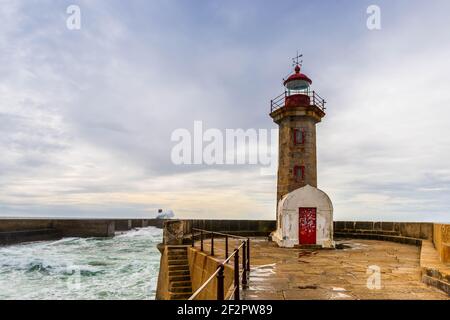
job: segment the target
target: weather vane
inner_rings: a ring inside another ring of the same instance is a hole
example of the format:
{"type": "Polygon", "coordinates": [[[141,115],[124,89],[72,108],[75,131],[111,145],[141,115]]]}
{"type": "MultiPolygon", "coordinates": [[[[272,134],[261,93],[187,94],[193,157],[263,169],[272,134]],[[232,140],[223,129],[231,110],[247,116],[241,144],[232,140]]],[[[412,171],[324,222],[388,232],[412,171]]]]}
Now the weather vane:
{"type": "Polygon", "coordinates": [[[303,54],[300,54],[300,56],[297,50],[297,56],[293,58],[292,59],[294,68],[296,66],[300,66],[300,67],[302,66],[303,60],[298,60],[303,57],[303,54]]]}

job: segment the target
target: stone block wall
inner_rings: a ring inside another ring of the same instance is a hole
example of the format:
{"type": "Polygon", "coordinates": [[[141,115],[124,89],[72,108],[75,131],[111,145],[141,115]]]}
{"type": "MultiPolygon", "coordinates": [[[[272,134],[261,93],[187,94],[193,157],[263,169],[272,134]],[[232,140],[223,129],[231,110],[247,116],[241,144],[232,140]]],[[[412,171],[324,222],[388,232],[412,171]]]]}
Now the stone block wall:
{"type": "Polygon", "coordinates": [[[450,263],[450,224],[434,224],[433,244],[438,252],[440,257],[441,261],[445,263],[450,263]]]}
{"type": "Polygon", "coordinates": [[[49,229],[53,228],[53,221],[49,219],[0,219],[0,232],[24,231],[25,230],[38,230],[49,229]]]}
{"type": "Polygon", "coordinates": [[[169,290],[169,284],[168,251],[166,247],[167,246],[160,246],[159,248],[161,252],[160,264],[157,285],[156,295],[155,299],[158,300],[168,300],[170,299],[169,290]]]}
{"type": "Polygon", "coordinates": [[[41,241],[66,237],[110,237],[114,236],[115,231],[126,231],[135,228],[146,227],[150,225],[157,227],[162,228],[163,220],[155,219],[121,219],[117,220],[109,219],[0,219],[0,245],[11,244],[23,242],[37,241],[41,241]]]}
{"type": "Polygon", "coordinates": [[[374,234],[388,236],[396,236],[410,238],[431,240],[433,237],[433,223],[396,222],[385,222],[377,221],[379,222],[367,221],[334,221],[334,229],[337,234],[374,234]]]}
{"type": "MultiPolygon", "coordinates": [[[[204,284],[218,268],[221,263],[221,261],[195,248],[188,248],[188,256],[193,292],[194,292],[204,284]]],[[[234,269],[232,264],[226,264],[224,271],[224,288],[225,300],[230,296],[234,282],[234,269]]],[[[217,278],[214,278],[199,295],[196,300],[215,300],[217,296],[217,278]]]]}
{"type": "Polygon", "coordinates": [[[116,219],[115,221],[114,219],[115,225],[115,230],[118,231],[127,231],[132,229],[133,228],[132,223],[133,225],[133,221],[130,219],[116,219]]]}
{"type": "Polygon", "coordinates": [[[290,192],[307,185],[317,187],[317,170],[316,147],[316,119],[308,117],[299,117],[285,117],[279,123],[279,163],[277,189],[277,200],[279,201],[282,197],[290,192]],[[304,144],[295,144],[294,139],[294,129],[300,130],[304,130],[305,138],[304,144]],[[304,179],[299,179],[294,176],[294,166],[304,166],[304,179]]]}
{"type": "Polygon", "coordinates": [[[268,236],[271,232],[276,230],[276,220],[186,220],[186,225],[185,232],[190,233],[191,227],[211,231],[227,233],[236,235],[247,236],[268,236]]]}
{"type": "Polygon", "coordinates": [[[110,237],[114,236],[115,229],[115,225],[113,220],[53,220],[53,228],[59,231],[63,237],[110,237]]]}
{"type": "MultiPolygon", "coordinates": [[[[187,242],[190,237],[192,228],[193,228],[242,236],[269,236],[272,231],[275,231],[276,227],[276,220],[166,220],[164,224],[163,232],[164,244],[177,245],[187,242]]],[[[205,234],[205,238],[209,237],[205,234]]]]}

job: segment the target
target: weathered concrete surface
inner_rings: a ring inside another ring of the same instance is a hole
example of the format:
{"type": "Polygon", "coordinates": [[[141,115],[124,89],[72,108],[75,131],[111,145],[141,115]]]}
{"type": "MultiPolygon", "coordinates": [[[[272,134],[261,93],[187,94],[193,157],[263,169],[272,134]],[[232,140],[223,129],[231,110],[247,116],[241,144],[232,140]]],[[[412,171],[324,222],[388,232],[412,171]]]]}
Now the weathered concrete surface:
{"type": "Polygon", "coordinates": [[[205,230],[243,236],[269,236],[271,232],[276,230],[276,220],[195,220],[189,219],[184,220],[174,219],[164,221],[164,239],[171,241],[174,239],[179,239],[173,242],[164,242],[167,244],[181,244],[181,239],[189,241],[188,238],[190,238],[192,228],[202,229],[205,230]]]}
{"type": "Polygon", "coordinates": [[[0,244],[8,244],[32,241],[40,241],[64,237],[109,237],[114,235],[114,221],[102,219],[69,219],[0,219],[0,230],[3,234],[3,239],[6,241],[2,241],[0,236],[0,244]]]}
{"type": "Polygon", "coordinates": [[[162,229],[164,226],[164,222],[168,220],[160,219],[147,219],[145,220],[144,221],[144,227],[148,227],[151,226],[156,227],[162,229]]]}
{"type": "Polygon", "coordinates": [[[267,236],[276,229],[276,220],[198,220],[186,220],[186,231],[189,232],[191,227],[212,231],[244,236],[267,236]]]}
{"type": "Polygon", "coordinates": [[[320,122],[325,113],[317,107],[304,104],[299,101],[299,103],[278,109],[270,114],[274,122],[279,125],[279,154],[277,182],[277,201],[290,192],[306,185],[317,187],[317,166],[316,143],[316,123],[320,122]],[[304,132],[304,143],[300,144],[296,144],[294,138],[294,130],[299,130],[304,132]],[[294,176],[294,166],[304,166],[304,178],[294,176]]]}
{"type": "Polygon", "coordinates": [[[162,227],[163,221],[158,219],[123,219],[119,220],[109,219],[20,219],[0,218],[0,245],[11,244],[23,242],[49,240],[64,237],[110,237],[114,236],[115,231],[124,231],[129,230],[134,227],[143,227],[150,226],[162,227]]]}
{"type": "MultiPolygon", "coordinates": [[[[191,282],[192,286],[192,291],[189,295],[179,294],[175,294],[180,299],[186,300],[215,272],[222,261],[221,257],[217,256],[211,256],[206,252],[202,252],[197,248],[191,248],[190,246],[176,245],[163,245],[162,250],[156,296],[156,300],[170,300],[174,298],[170,290],[171,277],[175,278],[180,277],[184,280],[191,282]],[[168,254],[169,249],[187,248],[187,259],[189,274],[179,271],[185,262],[181,261],[176,265],[177,269],[170,270],[168,254]]],[[[217,280],[215,277],[197,297],[196,300],[215,300],[217,295],[217,280]]],[[[233,267],[230,265],[226,265],[224,271],[224,289],[225,298],[228,298],[232,293],[232,289],[234,278],[233,267]]]]}
{"type": "Polygon", "coordinates": [[[50,240],[54,240],[59,239],[62,237],[60,233],[54,229],[40,229],[36,230],[31,230],[8,232],[0,232],[0,245],[10,245],[25,242],[29,242],[50,240]]]}
{"type": "MultiPolygon", "coordinates": [[[[223,257],[212,256],[205,252],[201,252],[198,248],[189,248],[188,252],[188,256],[193,292],[194,292],[205,282],[206,282],[217,269],[223,260],[223,257]]],[[[229,264],[225,266],[224,273],[224,291],[225,299],[228,299],[232,293],[232,289],[234,282],[234,268],[229,264]]],[[[205,288],[195,300],[215,300],[217,296],[217,278],[214,278],[205,288]]]]}
{"type": "Polygon", "coordinates": [[[62,237],[110,237],[114,236],[115,227],[114,225],[114,221],[110,220],[102,220],[53,220],[53,228],[61,233],[62,237]]]}
{"type": "Polygon", "coordinates": [[[450,263],[450,224],[434,224],[433,233],[433,242],[435,247],[439,254],[440,261],[444,263],[450,263]]]}
{"type": "Polygon", "coordinates": [[[367,240],[346,240],[337,243],[349,245],[351,248],[340,250],[330,250],[310,251],[298,249],[278,248],[275,243],[264,240],[252,240],[251,249],[251,268],[249,288],[241,292],[244,299],[286,299],[290,300],[303,299],[449,299],[448,295],[434,287],[430,287],[421,282],[421,269],[419,263],[419,247],[390,242],[367,240]],[[368,266],[380,266],[381,276],[381,290],[367,288],[368,273],[368,266]]]}
{"type": "Polygon", "coordinates": [[[115,227],[115,231],[127,231],[132,229],[132,220],[130,219],[116,219],[115,221],[114,219],[115,227]]]}
{"type": "Polygon", "coordinates": [[[17,231],[34,230],[53,229],[53,221],[49,219],[0,219],[0,232],[10,232],[17,231]]]}
{"type": "Polygon", "coordinates": [[[423,240],[421,248],[420,259],[420,265],[422,269],[422,281],[427,284],[434,286],[447,293],[450,295],[450,264],[447,264],[441,261],[440,257],[439,252],[435,247],[431,241],[427,240],[423,240]]]}
{"type": "Polygon", "coordinates": [[[161,255],[160,262],[158,281],[157,280],[156,300],[168,300],[170,299],[169,288],[169,281],[168,258],[168,254],[167,246],[160,246],[161,255]]]}
{"type": "Polygon", "coordinates": [[[164,223],[163,234],[163,243],[166,245],[182,245],[184,241],[186,235],[190,233],[190,229],[188,232],[186,222],[182,220],[169,220],[164,223]]]}
{"type": "Polygon", "coordinates": [[[433,236],[433,223],[400,222],[362,221],[334,221],[334,232],[340,235],[344,233],[351,234],[377,234],[389,236],[399,236],[409,238],[423,239],[432,240],[433,236]]]}

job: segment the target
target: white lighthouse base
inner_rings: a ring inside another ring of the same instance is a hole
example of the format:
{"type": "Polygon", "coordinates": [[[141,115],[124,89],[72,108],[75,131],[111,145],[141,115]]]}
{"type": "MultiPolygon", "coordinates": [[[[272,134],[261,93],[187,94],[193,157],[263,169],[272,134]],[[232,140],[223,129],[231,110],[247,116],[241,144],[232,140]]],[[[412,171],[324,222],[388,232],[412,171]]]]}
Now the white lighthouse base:
{"type": "Polygon", "coordinates": [[[279,201],[277,213],[277,229],[271,238],[281,247],[289,247],[311,245],[319,246],[323,248],[334,248],[335,244],[333,240],[333,209],[331,200],[326,193],[314,187],[309,185],[295,190],[286,195],[279,201]],[[315,217],[299,219],[302,211],[304,215],[305,210],[315,217]]]}

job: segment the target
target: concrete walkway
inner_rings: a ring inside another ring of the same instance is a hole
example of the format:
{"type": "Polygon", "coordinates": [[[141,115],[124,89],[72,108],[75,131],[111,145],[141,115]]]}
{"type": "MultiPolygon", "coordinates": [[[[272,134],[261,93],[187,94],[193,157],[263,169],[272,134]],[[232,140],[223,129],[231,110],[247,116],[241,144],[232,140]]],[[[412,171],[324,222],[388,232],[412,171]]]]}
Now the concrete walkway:
{"type": "MultiPolygon", "coordinates": [[[[262,239],[251,239],[251,270],[249,288],[242,291],[242,298],[249,300],[262,300],[266,299],[285,300],[320,299],[450,299],[447,294],[433,287],[428,286],[421,282],[421,269],[419,263],[420,248],[414,246],[382,241],[352,239],[336,241],[345,249],[312,251],[297,249],[278,248],[275,243],[262,239]],[[368,289],[367,282],[372,272],[368,270],[369,266],[374,266],[372,270],[379,267],[381,278],[381,288],[368,289]]],[[[215,253],[220,258],[223,254],[223,241],[216,240],[215,253]]],[[[205,241],[205,250],[209,250],[209,243],[205,241]]]]}
{"type": "Polygon", "coordinates": [[[251,247],[252,269],[249,289],[243,291],[243,299],[414,299],[449,299],[448,295],[432,287],[429,287],[421,282],[421,271],[419,263],[419,248],[414,246],[381,241],[348,239],[337,243],[344,245],[345,249],[333,250],[308,251],[296,249],[285,249],[279,248],[273,243],[263,240],[254,240],[251,247]],[[372,272],[367,273],[369,266],[376,266],[380,268],[381,274],[381,289],[368,289],[367,282],[372,272]]]}

